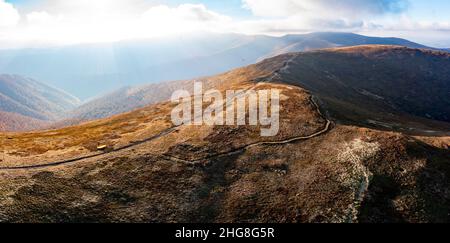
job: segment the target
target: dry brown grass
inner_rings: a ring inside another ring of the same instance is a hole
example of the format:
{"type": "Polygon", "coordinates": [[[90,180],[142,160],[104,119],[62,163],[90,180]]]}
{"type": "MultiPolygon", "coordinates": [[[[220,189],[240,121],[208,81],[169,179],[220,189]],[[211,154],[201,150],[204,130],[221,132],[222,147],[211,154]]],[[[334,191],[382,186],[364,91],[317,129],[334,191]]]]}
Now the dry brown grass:
{"type": "MultiPolygon", "coordinates": [[[[255,223],[312,222],[449,222],[450,204],[450,159],[447,138],[417,138],[393,132],[386,132],[351,126],[337,125],[327,132],[311,138],[286,144],[265,145],[250,147],[220,156],[210,156],[234,150],[259,141],[275,141],[312,134],[323,128],[326,121],[317,111],[305,91],[284,85],[263,83],[257,88],[276,88],[283,91],[280,134],[271,138],[260,138],[260,127],[182,126],[172,133],[130,148],[64,165],[28,170],[0,170],[0,222],[194,222],[248,222],[255,223]],[[194,162],[173,159],[169,156],[187,160],[205,158],[194,162]]],[[[17,160],[10,165],[34,164],[44,158],[49,160],[90,153],[98,143],[110,143],[117,147],[150,137],[172,126],[168,116],[172,106],[167,102],[129,113],[68,128],[32,133],[12,133],[0,135],[1,147],[17,160]]],[[[239,82],[223,86],[221,90],[231,87],[244,89],[254,84],[255,78],[263,82],[265,73],[254,67],[224,74],[223,80],[231,79],[235,75],[250,75],[239,82]]]]}
{"type": "Polygon", "coordinates": [[[0,149],[5,153],[6,161],[2,161],[2,166],[14,166],[53,161],[74,158],[97,152],[97,146],[102,145],[107,145],[114,148],[119,148],[129,144],[155,135],[172,126],[170,120],[170,114],[171,104],[167,103],[156,106],[152,106],[132,112],[115,116],[107,119],[92,121],[80,125],[54,130],[24,133],[0,133],[0,149]]]}
{"type": "MultiPolygon", "coordinates": [[[[448,180],[450,173],[448,151],[424,144],[400,134],[375,131],[368,129],[338,125],[328,133],[308,140],[282,145],[253,147],[236,154],[208,159],[201,163],[191,164],[168,159],[163,154],[168,152],[177,157],[202,156],[212,151],[218,151],[241,145],[251,141],[240,136],[240,132],[228,133],[234,129],[224,131],[219,127],[185,127],[160,139],[109,155],[62,166],[33,170],[11,171],[0,171],[0,221],[13,222],[259,222],[444,222],[448,216],[449,208],[448,180]],[[365,169],[373,176],[361,199],[358,195],[365,169]],[[177,149],[181,144],[183,148],[201,148],[201,151],[177,149]],[[357,149],[349,153],[348,148],[356,144],[357,149]],[[367,149],[373,152],[359,154],[367,149]],[[373,150],[374,143],[378,149],[373,150]]],[[[281,136],[308,132],[303,126],[310,124],[322,125],[315,110],[307,105],[307,94],[288,89],[284,93],[291,98],[285,101],[293,104],[288,112],[296,122],[289,122],[299,127],[283,126],[281,136]],[[297,109],[313,113],[302,116],[297,109]]],[[[242,132],[260,132],[245,128],[242,132]]]]}

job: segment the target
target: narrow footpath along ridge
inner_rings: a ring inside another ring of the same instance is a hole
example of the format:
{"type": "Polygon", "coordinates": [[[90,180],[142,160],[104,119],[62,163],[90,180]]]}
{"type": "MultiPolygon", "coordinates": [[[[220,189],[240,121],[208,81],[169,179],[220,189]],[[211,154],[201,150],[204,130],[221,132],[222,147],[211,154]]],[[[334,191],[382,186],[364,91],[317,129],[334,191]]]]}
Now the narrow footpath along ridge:
{"type": "MultiPolygon", "coordinates": [[[[187,160],[166,154],[163,155],[164,158],[172,161],[192,164],[196,164],[203,161],[220,157],[229,156],[246,150],[255,147],[259,146],[284,145],[314,138],[322,135],[330,131],[333,123],[326,117],[322,113],[319,106],[311,94],[310,102],[315,106],[316,110],[321,117],[327,121],[324,128],[319,131],[307,136],[299,136],[280,141],[264,142],[259,142],[251,144],[225,152],[216,154],[193,160],[187,160]]],[[[175,132],[179,126],[174,126],[152,137],[109,151],[85,156],[71,159],[28,166],[6,167],[0,167],[0,170],[23,170],[38,169],[52,167],[75,163],[83,160],[95,158],[106,155],[132,148],[145,143],[150,142],[175,132]]],[[[254,89],[257,86],[247,89],[248,90],[254,89]]]]}

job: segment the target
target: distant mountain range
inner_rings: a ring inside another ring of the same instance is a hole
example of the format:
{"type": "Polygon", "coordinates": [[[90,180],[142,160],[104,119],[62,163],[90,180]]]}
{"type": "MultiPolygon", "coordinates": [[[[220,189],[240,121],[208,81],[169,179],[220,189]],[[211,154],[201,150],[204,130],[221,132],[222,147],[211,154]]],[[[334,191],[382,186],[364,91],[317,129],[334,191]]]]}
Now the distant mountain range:
{"type": "MultiPolygon", "coordinates": [[[[275,80],[302,87],[310,91],[321,100],[323,106],[338,120],[360,125],[367,125],[381,128],[412,132],[424,124],[430,127],[440,127],[439,131],[450,132],[450,54],[442,51],[436,51],[421,49],[414,49],[397,46],[370,45],[362,46],[328,49],[309,52],[287,54],[263,61],[260,65],[269,65],[274,66],[281,62],[286,65],[281,71],[277,71],[275,80]]],[[[431,129],[424,129],[428,133],[433,133],[431,129]]]]}
{"type": "Polygon", "coordinates": [[[125,87],[81,105],[72,111],[66,114],[66,118],[72,119],[72,122],[83,121],[107,117],[133,110],[137,108],[167,100],[172,94],[176,90],[185,88],[188,89],[193,87],[193,82],[189,81],[180,81],[176,82],[168,82],[156,84],[152,84],[133,87],[125,87]]]}
{"type": "MultiPolygon", "coordinates": [[[[171,117],[174,103],[166,101],[122,114],[59,129],[22,133],[0,134],[0,222],[10,223],[124,223],[410,223],[444,223],[450,221],[450,158],[449,87],[450,53],[394,46],[367,45],[285,54],[209,78],[202,78],[208,87],[224,93],[228,90],[260,90],[277,89],[280,93],[279,132],[269,137],[260,136],[263,125],[224,126],[220,125],[173,125],[171,117]]],[[[191,80],[121,90],[98,102],[113,105],[93,112],[128,110],[135,103],[155,102],[170,94],[171,89],[192,87],[191,80]]],[[[248,104],[248,110],[258,110],[258,104],[248,104]]]]}
{"type": "Polygon", "coordinates": [[[290,52],[306,51],[325,48],[372,44],[399,45],[414,48],[431,48],[399,38],[386,38],[370,37],[349,33],[314,33],[299,35],[288,35],[283,37],[255,36],[250,36],[235,34],[211,34],[183,35],[178,38],[164,39],[165,38],[142,41],[132,41],[107,44],[84,45],[55,48],[11,50],[0,51],[0,73],[18,74],[31,77],[40,80],[45,80],[51,85],[62,89],[84,100],[98,95],[105,94],[124,87],[172,80],[189,79],[216,74],[235,68],[251,64],[273,56],[290,52]]]}
{"type": "MultiPolygon", "coordinates": [[[[269,63],[286,53],[299,52],[307,52],[303,55],[296,54],[303,63],[295,68],[289,67],[290,76],[284,78],[293,83],[306,86],[312,91],[320,91],[319,96],[337,106],[350,107],[348,102],[362,102],[370,103],[372,115],[377,108],[378,113],[388,112],[385,107],[397,108],[403,112],[414,112],[414,116],[448,122],[450,112],[445,108],[450,106],[448,99],[448,81],[449,77],[448,58],[443,52],[430,52],[408,49],[392,49],[376,54],[369,51],[359,50],[349,56],[339,55],[333,51],[310,52],[317,49],[374,44],[383,44],[433,50],[439,50],[401,39],[369,37],[348,33],[313,33],[304,35],[290,35],[282,37],[250,36],[231,34],[225,35],[191,36],[176,41],[159,39],[150,42],[118,43],[113,45],[79,46],[49,49],[0,51],[0,70],[22,70],[22,74],[36,75],[44,80],[61,80],[51,86],[59,85],[79,95],[91,96],[101,92],[105,93],[82,104],[79,100],[63,91],[31,79],[16,75],[0,75],[0,112],[4,112],[2,122],[3,130],[28,130],[50,122],[58,121],[57,126],[77,124],[83,121],[108,117],[167,100],[176,89],[190,89],[194,80],[189,78],[218,83],[233,81],[227,79],[225,74],[198,79],[201,75],[214,74],[269,58],[262,63],[269,63]],[[122,87],[109,92],[106,91],[122,85],[109,78],[112,71],[121,71],[124,82],[122,87]],[[135,76],[124,74],[133,68],[146,79],[139,79],[135,76]],[[187,80],[155,83],[150,82],[172,78],[187,80]],[[70,80],[73,75],[86,75],[78,81],[70,80]],[[22,126],[14,125],[28,118],[33,119],[22,126]],[[151,81],[144,85],[132,85],[145,81],[151,81]],[[331,102],[337,99],[341,103],[331,102]],[[87,75],[96,72],[94,76],[87,75]],[[375,97],[383,98],[370,100],[375,97]]],[[[353,103],[355,112],[364,113],[362,108],[353,103]]],[[[346,119],[360,120],[359,116],[346,116],[346,119]]],[[[378,119],[369,119],[368,123],[378,123],[378,119]]],[[[289,60],[282,60],[277,63],[281,65],[289,60]]]]}
{"type": "MultiPolygon", "coordinates": [[[[345,122],[373,127],[400,130],[411,132],[415,130],[432,131],[436,126],[438,131],[450,130],[450,100],[448,95],[450,91],[450,54],[442,51],[436,51],[395,46],[375,45],[341,48],[334,48],[322,50],[286,54],[267,59],[254,65],[216,76],[196,79],[202,81],[219,83],[226,83],[236,81],[229,78],[231,72],[231,77],[236,78],[241,69],[247,74],[249,69],[256,69],[275,76],[269,80],[263,79],[258,81],[281,82],[296,85],[311,91],[317,96],[332,115],[345,122]]],[[[175,89],[191,89],[194,81],[180,81],[126,88],[120,90],[82,105],[69,114],[69,118],[85,120],[91,120],[110,116],[160,102],[168,100],[175,89]]]]}
{"type": "Polygon", "coordinates": [[[0,75],[0,110],[1,114],[0,123],[0,130],[28,130],[55,120],[62,118],[65,113],[79,105],[80,100],[60,90],[31,79],[15,75],[0,75]]]}
{"type": "Polygon", "coordinates": [[[3,131],[29,131],[49,126],[51,124],[50,122],[37,119],[15,113],[6,112],[0,111],[0,132],[3,131]]]}

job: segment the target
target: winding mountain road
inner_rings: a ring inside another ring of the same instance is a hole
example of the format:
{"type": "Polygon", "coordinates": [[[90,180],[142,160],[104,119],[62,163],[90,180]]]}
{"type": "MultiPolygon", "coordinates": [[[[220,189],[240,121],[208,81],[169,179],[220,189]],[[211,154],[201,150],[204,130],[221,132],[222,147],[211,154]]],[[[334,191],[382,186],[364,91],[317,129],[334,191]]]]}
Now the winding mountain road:
{"type": "MultiPolygon", "coordinates": [[[[325,126],[319,131],[307,136],[299,136],[280,141],[258,142],[233,149],[229,151],[215,154],[198,159],[192,160],[181,159],[172,155],[165,154],[161,155],[166,159],[171,160],[175,162],[179,162],[191,164],[195,164],[203,161],[220,157],[228,156],[239,153],[254,147],[260,146],[283,145],[311,139],[322,135],[331,130],[332,121],[330,120],[321,112],[320,107],[311,94],[310,101],[315,107],[318,113],[326,122],[325,126]]],[[[34,165],[11,167],[0,167],[0,171],[5,170],[26,170],[46,168],[59,166],[78,162],[83,160],[95,158],[125,150],[149,142],[156,140],[172,133],[180,126],[175,126],[165,130],[158,134],[149,138],[106,152],[93,154],[71,159],[34,165]]],[[[269,82],[273,82],[274,78],[279,77],[279,74],[287,72],[289,67],[290,63],[294,61],[295,55],[284,64],[282,68],[277,71],[273,72],[271,76],[267,78],[269,82]]],[[[244,94],[248,91],[254,89],[260,84],[257,84],[245,90],[238,95],[244,94]]],[[[290,86],[294,88],[301,89],[300,87],[294,86],[290,86]]]]}
{"type": "Polygon", "coordinates": [[[319,131],[307,136],[299,136],[284,140],[280,141],[270,141],[258,142],[240,147],[234,149],[230,151],[219,153],[204,157],[200,159],[190,160],[183,159],[170,155],[166,154],[162,155],[167,159],[172,160],[177,162],[181,162],[191,164],[195,164],[204,161],[220,157],[224,157],[229,156],[240,153],[251,148],[259,146],[282,145],[293,143],[310,139],[320,136],[330,131],[332,126],[332,121],[325,117],[321,111],[319,106],[314,100],[313,96],[311,96],[310,101],[315,106],[318,113],[322,118],[326,120],[325,126],[319,131]]]}
{"type": "Polygon", "coordinates": [[[141,141],[135,142],[125,146],[115,149],[111,151],[93,154],[75,158],[66,160],[41,164],[27,166],[7,167],[0,167],[0,170],[13,170],[30,169],[34,169],[50,167],[58,166],[72,163],[87,159],[89,159],[99,157],[104,155],[113,153],[135,147],[144,143],[152,141],[164,136],[165,136],[175,131],[178,127],[179,126],[175,126],[165,130],[162,132],[156,135],[141,141]]]}
{"type": "MultiPolygon", "coordinates": [[[[211,155],[203,158],[192,160],[187,160],[175,157],[175,156],[165,154],[161,155],[166,159],[178,162],[193,164],[195,164],[203,161],[220,157],[228,156],[239,153],[251,148],[259,146],[282,145],[310,139],[317,137],[326,133],[331,130],[332,121],[325,117],[322,113],[318,104],[314,100],[313,96],[311,96],[310,101],[315,107],[318,113],[322,118],[326,120],[325,126],[319,131],[307,136],[299,136],[284,140],[280,141],[262,142],[258,142],[234,149],[230,151],[225,152],[211,155]]],[[[106,152],[94,154],[76,158],[65,160],[53,162],[34,165],[25,166],[9,167],[0,167],[0,171],[3,170],[25,170],[46,168],[59,166],[78,162],[83,160],[95,158],[105,155],[114,153],[135,147],[144,143],[150,142],[172,133],[180,126],[176,126],[165,130],[158,134],[144,140],[140,141],[106,152]]]]}

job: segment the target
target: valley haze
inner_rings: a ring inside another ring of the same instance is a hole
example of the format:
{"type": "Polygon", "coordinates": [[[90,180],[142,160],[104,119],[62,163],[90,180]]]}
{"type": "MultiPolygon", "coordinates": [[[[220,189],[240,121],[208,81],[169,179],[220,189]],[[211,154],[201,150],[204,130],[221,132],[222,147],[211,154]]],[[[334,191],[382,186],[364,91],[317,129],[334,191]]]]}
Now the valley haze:
{"type": "Polygon", "coordinates": [[[373,44],[398,45],[416,48],[433,48],[398,38],[390,38],[370,37],[349,33],[316,33],[275,37],[260,35],[198,33],[182,35],[175,37],[168,37],[137,41],[125,41],[109,43],[91,44],[45,48],[0,50],[0,73],[11,74],[18,74],[45,82],[50,85],[62,89],[83,100],[102,95],[127,86],[132,86],[165,81],[192,79],[216,74],[240,67],[252,64],[267,58],[290,52],[307,51],[326,48],[373,44]]]}

